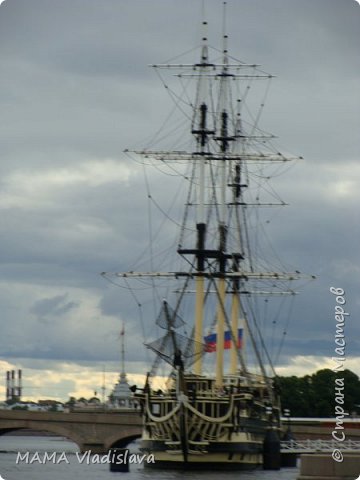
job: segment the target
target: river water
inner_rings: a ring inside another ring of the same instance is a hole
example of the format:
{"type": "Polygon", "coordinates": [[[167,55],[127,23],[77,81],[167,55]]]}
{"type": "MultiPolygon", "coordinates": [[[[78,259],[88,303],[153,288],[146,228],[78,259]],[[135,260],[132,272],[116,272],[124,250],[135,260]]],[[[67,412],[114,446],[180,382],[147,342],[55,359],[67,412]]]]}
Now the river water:
{"type": "MultiPolygon", "coordinates": [[[[114,480],[118,478],[129,480],[179,480],[183,479],[200,480],[218,480],[220,472],[185,472],[165,470],[146,470],[142,464],[130,464],[130,473],[111,472],[108,462],[101,464],[98,457],[84,458],[82,462],[83,455],[79,453],[78,447],[73,443],[62,437],[38,436],[6,436],[0,436],[0,480],[100,480],[114,480]],[[39,460],[44,461],[44,452],[51,454],[56,451],[55,459],[57,463],[50,459],[41,464],[39,460]]],[[[222,480],[253,480],[257,479],[268,480],[295,480],[299,474],[299,469],[288,468],[273,472],[260,470],[251,472],[221,472],[222,480]]],[[[138,452],[136,443],[128,445],[130,452],[138,452]]]]}

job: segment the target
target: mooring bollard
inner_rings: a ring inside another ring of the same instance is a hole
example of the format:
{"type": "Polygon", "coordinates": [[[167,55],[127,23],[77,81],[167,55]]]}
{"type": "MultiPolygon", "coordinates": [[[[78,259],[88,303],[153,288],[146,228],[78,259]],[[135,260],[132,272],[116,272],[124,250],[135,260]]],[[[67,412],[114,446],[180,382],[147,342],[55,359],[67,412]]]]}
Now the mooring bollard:
{"type": "MultiPolygon", "coordinates": [[[[287,453],[288,452],[285,452],[281,453],[281,467],[293,467],[293,468],[297,466],[297,454],[293,452],[287,453]]],[[[285,441],[289,442],[295,439],[291,431],[289,429],[285,434],[282,440],[285,441]]]]}
{"type": "Polygon", "coordinates": [[[267,430],[263,444],[263,470],[279,470],[281,466],[280,440],[277,431],[271,428],[267,430]]]}

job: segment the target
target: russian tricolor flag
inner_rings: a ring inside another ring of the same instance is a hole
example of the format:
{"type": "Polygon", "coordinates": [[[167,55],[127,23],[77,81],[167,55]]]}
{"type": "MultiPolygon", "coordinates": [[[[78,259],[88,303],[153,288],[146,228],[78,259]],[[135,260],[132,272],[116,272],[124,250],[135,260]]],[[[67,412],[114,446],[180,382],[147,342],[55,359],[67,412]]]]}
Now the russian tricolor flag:
{"type": "MultiPolygon", "coordinates": [[[[215,352],[216,350],[217,336],[216,332],[204,337],[205,345],[205,351],[208,352],[215,352]]],[[[224,349],[230,349],[232,344],[231,337],[231,333],[229,330],[224,332],[224,349]]],[[[241,349],[242,345],[243,329],[239,327],[238,332],[237,347],[241,349]]]]}

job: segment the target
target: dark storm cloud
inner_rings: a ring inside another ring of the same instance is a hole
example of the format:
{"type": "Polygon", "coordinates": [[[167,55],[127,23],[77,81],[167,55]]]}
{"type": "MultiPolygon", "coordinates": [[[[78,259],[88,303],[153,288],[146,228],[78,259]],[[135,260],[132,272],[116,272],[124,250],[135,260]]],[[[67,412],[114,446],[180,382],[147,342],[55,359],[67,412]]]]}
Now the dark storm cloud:
{"type": "Polygon", "coordinates": [[[43,319],[45,317],[50,314],[56,317],[64,315],[77,306],[76,302],[67,302],[67,294],[63,295],[59,295],[49,298],[45,298],[41,300],[35,302],[35,304],[30,308],[30,312],[34,314],[39,316],[39,319],[43,319]]]}
{"type": "MultiPolygon", "coordinates": [[[[119,352],[117,334],[126,320],[128,357],[132,370],[149,362],[141,345],[144,337],[155,336],[152,325],[157,313],[148,307],[148,292],[135,291],[142,296],[144,315],[142,322],[135,299],[126,291],[104,281],[98,272],[135,268],[132,262],[142,256],[149,225],[143,172],[121,152],[128,147],[141,147],[160,126],[173,105],[147,64],[164,61],[200,43],[201,2],[166,0],[109,0],[102,2],[91,0],[8,0],[0,6],[0,175],[1,250],[0,295],[2,310],[0,347],[2,358],[27,358],[98,362],[117,360],[119,352]]],[[[228,26],[230,49],[241,60],[261,63],[264,70],[277,75],[265,104],[262,127],[279,136],[280,150],[303,155],[306,159],[275,180],[278,193],[291,206],[267,213],[266,231],[286,265],[317,276],[296,299],[281,359],[286,364],[292,355],[332,356],[333,300],[328,287],[341,285],[346,291],[351,318],[348,323],[349,353],[358,356],[360,328],[357,324],[360,259],[357,246],[360,230],[358,215],[360,170],[359,93],[360,59],[358,55],[360,8],[354,0],[248,0],[228,2],[228,26]]],[[[220,46],[222,2],[205,1],[211,45],[220,46]]],[[[159,202],[171,193],[171,186],[151,179],[152,192],[159,202]]]]}

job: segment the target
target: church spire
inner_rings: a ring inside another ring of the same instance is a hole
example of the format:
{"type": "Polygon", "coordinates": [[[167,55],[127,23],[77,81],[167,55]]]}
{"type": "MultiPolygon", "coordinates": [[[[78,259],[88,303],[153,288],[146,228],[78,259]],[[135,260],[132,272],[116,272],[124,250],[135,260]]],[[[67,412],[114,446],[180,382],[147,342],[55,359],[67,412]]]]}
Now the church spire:
{"type": "Polygon", "coordinates": [[[126,379],[125,364],[125,326],[123,321],[123,324],[122,329],[120,333],[121,345],[121,365],[120,378],[122,379],[126,379]]]}

